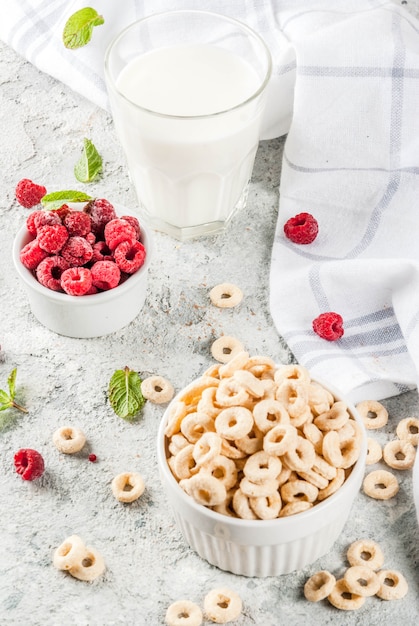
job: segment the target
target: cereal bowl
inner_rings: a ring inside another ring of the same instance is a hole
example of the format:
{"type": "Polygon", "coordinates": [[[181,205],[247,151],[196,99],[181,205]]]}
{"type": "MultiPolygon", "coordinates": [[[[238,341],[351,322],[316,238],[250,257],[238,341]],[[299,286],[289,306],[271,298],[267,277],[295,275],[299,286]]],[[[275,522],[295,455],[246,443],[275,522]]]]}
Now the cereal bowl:
{"type": "MultiPolygon", "coordinates": [[[[146,257],[143,266],[115,288],[86,296],[74,296],[52,290],[40,284],[32,272],[23,265],[20,259],[20,251],[33,237],[28,231],[25,223],[19,230],[14,240],[12,252],[15,269],[25,289],[33,315],[45,327],[58,334],[75,338],[89,338],[103,336],[121,329],[135,319],[143,307],[147,292],[147,283],[149,267],[153,252],[153,245],[151,233],[148,227],[141,220],[141,242],[146,248],[146,257]]],[[[117,215],[131,215],[135,217],[135,213],[122,206],[113,204],[117,215]]]]}
{"type": "Polygon", "coordinates": [[[320,384],[332,396],[335,402],[344,402],[349,416],[357,425],[359,449],[357,459],[350,471],[346,470],[344,482],[333,494],[312,506],[307,510],[289,516],[270,519],[244,519],[215,510],[198,502],[181,487],[169,464],[171,438],[167,436],[173,422],[173,417],[178,410],[180,399],[185,397],[196,384],[189,385],[176,396],[167,408],[159,427],[157,443],[157,453],[160,478],[176,522],[187,544],[212,565],[235,574],[253,577],[264,577],[280,575],[304,568],[329,551],[341,533],[349,516],[351,508],[358,493],[364,476],[367,447],[365,430],[361,418],[352,404],[330,385],[311,379],[314,384],[320,384]]]}

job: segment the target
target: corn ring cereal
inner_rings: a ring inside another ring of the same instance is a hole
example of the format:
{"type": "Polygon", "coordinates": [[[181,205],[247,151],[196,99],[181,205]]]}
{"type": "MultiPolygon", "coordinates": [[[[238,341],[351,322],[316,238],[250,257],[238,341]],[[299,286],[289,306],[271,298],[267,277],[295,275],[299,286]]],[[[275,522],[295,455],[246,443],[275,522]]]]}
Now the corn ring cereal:
{"type": "Polygon", "coordinates": [[[64,570],[68,570],[77,564],[83,556],[85,552],[85,547],[83,542],[79,536],[75,535],[72,535],[67,538],[64,541],[56,550],[53,557],[53,564],[57,569],[64,570]]]}
{"type": "Polygon", "coordinates": [[[282,404],[276,400],[271,398],[269,399],[261,400],[253,407],[253,417],[256,424],[260,431],[264,434],[274,426],[278,424],[290,424],[290,418],[288,413],[282,404]]]}
{"type": "Polygon", "coordinates": [[[409,417],[401,420],[398,424],[396,429],[396,433],[399,438],[403,440],[407,440],[416,447],[419,443],[419,419],[415,417],[409,417]]]}
{"type": "Polygon", "coordinates": [[[267,387],[266,383],[255,376],[248,370],[236,370],[233,375],[233,378],[252,396],[257,398],[261,398],[265,393],[267,387]]]}
{"type": "Polygon", "coordinates": [[[361,539],[352,543],[347,550],[347,560],[351,566],[364,565],[375,571],[380,569],[384,562],[384,555],[378,543],[369,539],[361,539]]]}
{"type": "Polygon", "coordinates": [[[286,379],[278,388],[275,395],[276,399],[284,405],[290,417],[299,421],[293,424],[296,426],[302,425],[306,420],[310,414],[308,403],[308,384],[292,379],[286,379]]]}
{"type": "Polygon", "coordinates": [[[196,443],[201,436],[206,432],[214,432],[215,430],[213,419],[207,414],[198,412],[194,412],[185,416],[181,423],[180,428],[182,435],[191,443],[196,443]]]}
{"type": "Polygon", "coordinates": [[[249,497],[249,503],[251,508],[255,513],[259,519],[267,520],[268,519],[273,519],[277,518],[282,506],[282,503],[280,495],[278,491],[275,491],[272,495],[260,497],[249,497]]]}
{"type": "Polygon", "coordinates": [[[311,602],[317,602],[326,598],[332,591],[336,582],[335,576],[327,570],[320,570],[311,576],[306,582],[304,586],[304,595],[307,600],[311,602]]]}
{"type": "Polygon", "coordinates": [[[291,516],[308,510],[313,507],[313,503],[306,501],[303,500],[287,503],[283,506],[278,516],[278,518],[291,516]]]}
{"type": "Polygon", "coordinates": [[[237,381],[230,377],[221,380],[215,394],[216,402],[222,407],[228,407],[242,405],[246,403],[249,399],[249,394],[237,381]]]}
{"type": "Polygon", "coordinates": [[[172,437],[176,433],[180,432],[180,426],[183,418],[187,413],[186,404],[181,401],[177,401],[171,405],[169,409],[169,413],[167,423],[165,429],[165,437],[172,437]]]}
{"type": "Polygon", "coordinates": [[[100,553],[95,549],[91,547],[86,547],[84,554],[78,563],[70,568],[69,572],[71,575],[79,580],[86,581],[91,581],[102,575],[105,570],[105,563],[100,553]]]}
{"type": "Polygon", "coordinates": [[[238,619],[242,611],[242,602],[240,596],[235,592],[227,588],[223,587],[221,588],[213,589],[204,597],[204,611],[207,617],[212,621],[219,624],[223,624],[238,619]]]}
{"type": "Polygon", "coordinates": [[[324,435],[320,429],[312,422],[307,422],[302,426],[303,433],[306,439],[310,441],[313,445],[315,449],[316,454],[322,454],[323,439],[324,435]]]}
{"type": "Polygon", "coordinates": [[[233,284],[229,283],[223,283],[213,287],[209,292],[209,296],[212,303],[216,306],[220,308],[231,308],[237,306],[241,301],[243,297],[243,294],[239,287],[233,284]]]}
{"type": "Polygon", "coordinates": [[[207,506],[213,506],[221,504],[226,500],[227,492],[223,483],[219,480],[210,474],[200,472],[190,477],[190,478],[181,480],[179,484],[185,490],[187,494],[191,496],[200,504],[207,506]]]}
{"type": "Polygon", "coordinates": [[[345,478],[345,471],[341,468],[337,468],[337,473],[335,478],[330,481],[328,485],[323,488],[319,489],[318,497],[318,501],[321,501],[327,498],[334,493],[341,487],[344,482],[345,478]]]}
{"type": "Polygon", "coordinates": [[[395,475],[385,470],[378,470],[370,472],[364,479],[363,484],[363,489],[365,494],[375,499],[384,500],[389,499],[397,494],[399,490],[399,486],[398,481],[395,475]]]}
{"type": "Polygon", "coordinates": [[[69,426],[64,426],[55,431],[53,435],[53,442],[59,451],[65,454],[73,454],[79,452],[84,447],[86,440],[85,436],[82,430],[78,428],[69,426]]]}
{"type": "Polygon", "coordinates": [[[296,364],[287,364],[279,367],[276,371],[274,377],[275,382],[279,385],[288,380],[296,380],[305,383],[310,384],[310,375],[308,371],[304,366],[296,364]]]}
{"type": "Polygon", "coordinates": [[[369,437],[367,439],[367,448],[366,465],[371,465],[376,463],[380,461],[382,457],[382,450],[381,446],[377,440],[369,437]]]}
{"type": "Polygon", "coordinates": [[[217,387],[209,387],[204,389],[200,398],[197,405],[197,412],[205,414],[210,417],[216,417],[222,408],[216,404],[216,398],[215,398],[217,387]]]}
{"type": "Polygon", "coordinates": [[[146,378],[141,383],[141,392],[145,399],[157,404],[167,403],[173,398],[174,392],[174,388],[170,382],[161,376],[154,375],[146,378]]]}
{"type": "Polygon", "coordinates": [[[263,482],[255,483],[245,476],[240,482],[240,488],[243,493],[249,497],[266,497],[271,495],[275,493],[278,488],[278,484],[277,480],[273,479],[267,479],[263,482]]]}
{"type": "Polygon", "coordinates": [[[337,431],[334,430],[330,430],[325,433],[323,440],[322,449],[323,455],[327,462],[331,465],[338,467],[342,467],[343,462],[343,458],[340,445],[341,443],[337,431]]]}
{"type": "Polygon", "coordinates": [[[243,367],[243,368],[252,372],[256,377],[261,378],[268,377],[269,379],[274,380],[275,363],[270,357],[258,356],[250,356],[247,360],[243,367]]]}
{"type": "Polygon", "coordinates": [[[282,468],[282,463],[278,457],[270,455],[266,451],[261,450],[248,457],[248,458],[243,468],[244,475],[253,483],[257,483],[259,484],[269,480],[275,479],[280,473],[282,468]]]}
{"type": "Polygon", "coordinates": [[[300,436],[297,436],[297,442],[295,448],[286,452],[282,457],[285,465],[296,472],[302,471],[306,471],[312,468],[316,455],[313,444],[309,441],[300,436]]]}
{"type": "Polygon", "coordinates": [[[349,592],[362,596],[369,597],[376,594],[380,587],[380,581],[374,570],[367,566],[363,565],[356,565],[348,568],[345,572],[343,577],[346,583],[349,592]]]}
{"type": "Polygon", "coordinates": [[[234,510],[239,518],[244,519],[257,519],[257,516],[250,506],[249,497],[244,494],[240,488],[235,491],[232,500],[232,505],[234,510]]]}
{"type": "Polygon", "coordinates": [[[314,462],[312,468],[316,472],[331,481],[336,476],[337,472],[337,468],[326,461],[323,457],[316,453],[314,462]]]}
{"type": "Polygon", "coordinates": [[[344,402],[339,401],[334,403],[330,409],[314,418],[314,424],[322,431],[338,430],[344,426],[349,419],[349,414],[346,406],[344,402]]]}
{"type": "Polygon", "coordinates": [[[248,434],[236,440],[235,441],[236,446],[244,452],[249,455],[253,454],[259,450],[263,449],[263,437],[261,433],[255,424],[254,424],[252,428],[248,434]]]}
{"type": "Polygon", "coordinates": [[[112,481],[111,486],[112,492],[116,499],[125,503],[130,503],[139,498],[143,493],[145,489],[144,481],[141,475],[135,472],[125,472],[116,476],[112,481]]]}
{"type": "Polygon", "coordinates": [[[347,584],[344,578],[343,578],[336,581],[335,585],[328,597],[328,601],[337,608],[343,610],[356,610],[362,607],[366,600],[365,596],[358,595],[350,592],[347,586],[347,584]]]}
{"type": "Polygon", "coordinates": [[[214,359],[215,359],[221,363],[227,363],[233,359],[237,354],[241,353],[244,349],[243,345],[237,338],[229,336],[222,336],[214,341],[211,346],[211,353],[214,359]]]}
{"type": "Polygon", "coordinates": [[[416,453],[415,447],[409,441],[401,439],[397,439],[387,443],[384,447],[383,452],[383,459],[388,466],[394,469],[402,470],[411,469],[414,464],[416,453]]]}
{"type": "Polygon", "coordinates": [[[347,469],[354,465],[359,456],[361,446],[359,440],[354,438],[354,439],[342,441],[340,443],[340,449],[342,457],[342,461],[340,467],[347,469]]]}
{"type": "Polygon", "coordinates": [[[295,449],[297,442],[297,429],[290,424],[283,424],[285,425],[278,424],[269,430],[265,435],[263,439],[263,448],[268,454],[273,455],[280,456],[284,454],[289,450],[295,449]]]}
{"type": "Polygon", "coordinates": [[[173,462],[172,469],[174,472],[177,479],[180,480],[190,478],[193,472],[197,470],[197,465],[193,455],[194,449],[194,444],[189,444],[184,447],[173,457],[172,456],[173,462]]]}
{"type": "Polygon", "coordinates": [[[237,469],[233,460],[220,454],[210,460],[199,472],[207,472],[223,483],[227,491],[231,489],[237,482],[237,469]]]}
{"type": "Polygon", "coordinates": [[[305,472],[300,471],[298,474],[298,477],[309,483],[313,485],[319,490],[327,488],[330,483],[328,479],[318,473],[313,469],[311,469],[305,472]]]}
{"type": "Polygon", "coordinates": [[[229,441],[223,438],[222,442],[221,453],[227,457],[233,459],[237,462],[238,459],[243,459],[247,456],[245,452],[237,446],[236,441],[229,441]]]}
{"type": "Polygon", "coordinates": [[[233,356],[230,360],[219,367],[219,376],[220,380],[227,377],[231,377],[236,370],[243,368],[247,361],[249,357],[249,353],[243,350],[236,352],[235,351],[233,356]]]}
{"type": "Polygon", "coordinates": [[[188,600],[178,600],[169,606],[166,612],[165,619],[167,626],[201,626],[203,617],[202,611],[198,605],[188,600]]]}
{"type": "Polygon", "coordinates": [[[210,462],[210,461],[221,453],[221,449],[222,441],[220,436],[214,432],[205,432],[193,446],[192,456],[195,461],[197,468],[201,467],[210,462]]]}
{"type": "Polygon", "coordinates": [[[281,498],[284,502],[289,503],[303,501],[313,502],[317,499],[318,489],[312,484],[304,480],[294,480],[286,482],[280,489],[281,498]]]}
{"type": "Polygon", "coordinates": [[[252,412],[244,407],[238,406],[232,406],[221,411],[216,417],[214,422],[216,431],[219,435],[228,440],[236,440],[246,436],[253,429],[253,419],[252,412]]]}
{"type": "Polygon", "coordinates": [[[177,433],[171,437],[170,442],[168,446],[168,449],[171,455],[174,456],[182,449],[190,443],[184,436],[182,433],[177,433]]]}
{"type": "Polygon", "coordinates": [[[370,429],[377,429],[386,425],[388,421],[388,413],[385,407],[380,402],[371,400],[366,400],[357,404],[356,407],[363,420],[365,428],[370,429]]]}
{"type": "Polygon", "coordinates": [[[377,576],[379,580],[380,584],[379,590],[375,593],[381,600],[391,600],[400,599],[406,595],[408,591],[408,584],[401,572],[394,570],[387,570],[389,569],[377,572],[377,576]]]}
{"type": "Polygon", "coordinates": [[[316,382],[311,381],[308,387],[308,403],[311,409],[314,416],[319,415],[329,410],[334,403],[334,399],[332,395],[324,388],[316,382]]]}

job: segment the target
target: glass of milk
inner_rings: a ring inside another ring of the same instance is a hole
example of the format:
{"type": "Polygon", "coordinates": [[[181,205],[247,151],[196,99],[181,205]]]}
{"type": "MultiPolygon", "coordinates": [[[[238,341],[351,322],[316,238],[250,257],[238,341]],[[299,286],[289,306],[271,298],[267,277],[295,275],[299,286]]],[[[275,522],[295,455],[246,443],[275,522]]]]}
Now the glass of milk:
{"type": "Polygon", "coordinates": [[[111,108],[116,130],[126,156],[129,173],[137,194],[140,213],[149,225],[180,240],[217,233],[226,227],[236,210],[244,206],[258,143],[267,85],[271,75],[271,56],[264,41],[246,25],[222,15],[201,11],[172,11],[149,16],[130,25],[115,38],[106,52],[105,73],[111,108]]]}

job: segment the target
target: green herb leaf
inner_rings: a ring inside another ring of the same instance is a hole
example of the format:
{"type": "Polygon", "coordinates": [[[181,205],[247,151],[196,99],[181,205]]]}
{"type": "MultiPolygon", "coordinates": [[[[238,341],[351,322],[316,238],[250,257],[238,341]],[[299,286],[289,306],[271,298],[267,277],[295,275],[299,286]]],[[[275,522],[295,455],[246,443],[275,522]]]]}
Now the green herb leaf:
{"type": "Polygon", "coordinates": [[[13,400],[15,396],[15,384],[17,372],[17,368],[14,368],[10,374],[8,378],[8,385],[9,389],[10,399],[13,400]]]}
{"type": "Polygon", "coordinates": [[[83,183],[91,182],[98,176],[102,169],[102,159],[93,143],[88,139],[84,137],[84,144],[82,156],[76,164],[74,168],[74,174],[77,180],[83,183]]]}
{"type": "Polygon", "coordinates": [[[92,197],[85,193],[72,190],[64,190],[62,191],[54,192],[47,194],[42,198],[41,202],[44,207],[49,210],[59,209],[62,205],[71,202],[87,202],[93,199],[92,197]]]}
{"type": "Polygon", "coordinates": [[[17,372],[17,368],[14,368],[8,377],[8,381],[9,393],[3,390],[0,390],[0,411],[13,407],[23,412],[28,413],[27,409],[18,404],[14,401],[15,395],[15,384],[17,372]]]}
{"type": "Polygon", "coordinates": [[[0,390],[0,411],[5,410],[11,406],[11,401],[9,396],[4,390],[0,390]]]}
{"type": "Polygon", "coordinates": [[[131,370],[127,366],[122,370],[115,371],[110,380],[108,393],[110,403],[115,413],[120,417],[132,422],[134,418],[144,406],[145,400],[141,392],[141,380],[137,372],[131,370]]]}
{"type": "Polygon", "coordinates": [[[81,9],[70,16],[64,27],[63,34],[63,40],[65,48],[76,49],[84,46],[90,41],[94,27],[104,24],[104,18],[98,14],[96,10],[87,6],[86,8],[81,9]]]}

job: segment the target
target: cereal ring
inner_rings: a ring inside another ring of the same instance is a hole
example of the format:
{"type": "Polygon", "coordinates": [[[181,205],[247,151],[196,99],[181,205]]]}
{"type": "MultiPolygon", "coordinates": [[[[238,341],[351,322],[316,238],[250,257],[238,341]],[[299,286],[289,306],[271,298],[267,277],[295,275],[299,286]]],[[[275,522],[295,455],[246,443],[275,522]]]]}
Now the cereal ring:
{"type": "Polygon", "coordinates": [[[385,407],[380,402],[371,400],[367,400],[361,402],[356,405],[356,408],[362,418],[365,428],[369,429],[377,429],[386,425],[388,421],[388,413],[385,407]]]}
{"type": "Polygon", "coordinates": [[[308,510],[313,507],[313,503],[306,501],[302,500],[288,503],[283,506],[278,516],[279,518],[284,517],[291,516],[308,510]]]}
{"type": "Polygon", "coordinates": [[[224,407],[239,406],[237,405],[243,406],[249,399],[249,395],[246,390],[237,383],[234,379],[230,377],[222,380],[217,388],[215,396],[217,402],[220,406],[224,407]]]}
{"type": "Polygon", "coordinates": [[[199,626],[202,624],[203,616],[202,612],[199,606],[188,600],[178,600],[169,606],[166,612],[165,619],[167,626],[199,626]]]}
{"type": "Polygon", "coordinates": [[[190,478],[193,472],[197,469],[195,460],[193,456],[194,444],[189,444],[181,449],[173,458],[172,470],[174,471],[175,477],[179,480],[186,479],[190,478]]]}
{"type": "Polygon", "coordinates": [[[231,406],[221,411],[215,419],[214,425],[217,433],[224,438],[230,440],[236,440],[246,436],[252,429],[253,425],[253,416],[251,411],[242,406],[231,406]]]}
{"type": "Polygon", "coordinates": [[[311,412],[308,403],[308,384],[292,379],[287,379],[278,387],[275,395],[276,399],[284,405],[291,419],[291,423],[296,427],[300,426],[311,417],[311,412]]]}
{"type": "Polygon", "coordinates": [[[141,382],[141,390],[143,397],[153,403],[160,404],[169,402],[173,398],[174,392],[174,388],[170,382],[161,376],[154,375],[146,378],[141,382]]]}
{"type": "Polygon", "coordinates": [[[325,433],[323,440],[322,449],[323,455],[326,461],[337,468],[342,466],[343,462],[343,458],[340,446],[341,442],[338,435],[337,431],[330,430],[325,433]]]}
{"type": "Polygon", "coordinates": [[[197,468],[201,467],[212,460],[221,453],[221,447],[222,441],[220,436],[214,432],[205,432],[193,447],[192,456],[195,461],[197,468]]]}
{"type": "Polygon", "coordinates": [[[199,472],[188,479],[184,479],[179,482],[179,484],[185,491],[189,495],[199,504],[206,506],[213,506],[218,505],[225,501],[227,494],[226,488],[222,482],[210,474],[199,472]]]}
{"type": "Polygon", "coordinates": [[[366,465],[371,465],[377,463],[381,460],[382,456],[382,450],[381,446],[377,440],[369,437],[367,439],[367,448],[366,465]]]}
{"type": "Polygon", "coordinates": [[[352,543],[347,550],[347,560],[351,566],[365,565],[375,571],[381,568],[384,562],[384,555],[379,545],[375,541],[368,539],[361,539],[352,543]]]}
{"type": "Polygon", "coordinates": [[[376,470],[368,474],[363,481],[363,489],[365,494],[375,499],[386,500],[391,498],[396,495],[399,490],[399,485],[396,476],[385,470],[376,470]]]}
{"type": "Polygon", "coordinates": [[[336,582],[335,576],[331,573],[325,570],[320,570],[311,576],[306,582],[304,586],[304,595],[307,600],[313,602],[317,602],[326,598],[332,591],[336,582]]]}
{"type": "Polygon", "coordinates": [[[174,434],[179,432],[182,420],[186,416],[187,412],[186,404],[182,401],[177,401],[170,405],[169,406],[167,422],[164,433],[168,437],[172,437],[174,434]]]}
{"type": "Polygon", "coordinates": [[[289,503],[304,501],[313,502],[317,499],[318,489],[312,484],[304,480],[294,480],[286,482],[280,489],[281,498],[284,502],[289,503]]]}
{"type": "Polygon", "coordinates": [[[313,470],[325,478],[329,480],[333,480],[336,476],[337,472],[337,468],[329,463],[321,456],[316,453],[314,462],[312,468],[313,470]]]}
{"type": "Polygon", "coordinates": [[[278,488],[282,485],[284,484],[290,479],[292,472],[291,470],[283,465],[280,473],[277,477],[276,479],[278,483],[278,488]]]}
{"type": "Polygon", "coordinates": [[[220,362],[225,364],[232,360],[236,356],[240,353],[244,351],[243,344],[236,338],[229,336],[222,336],[214,341],[211,346],[211,353],[214,359],[220,362]]]}
{"type": "Polygon", "coordinates": [[[310,383],[310,375],[307,369],[301,365],[295,364],[281,365],[275,372],[274,379],[278,386],[284,382],[288,380],[296,380],[305,383],[310,383]]]}
{"type": "Polygon", "coordinates": [[[380,581],[374,570],[367,566],[359,565],[349,567],[345,572],[343,577],[346,583],[349,592],[362,596],[369,597],[376,594],[380,587],[380,581]]]}
{"type": "Polygon", "coordinates": [[[270,455],[266,451],[261,450],[248,457],[243,469],[244,474],[252,483],[256,483],[258,484],[263,483],[267,480],[275,479],[280,473],[282,468],[282,463],[278,457],[270,455]]]}
{"type": "Polygon", "coordinates": [[[53,564],[57,569],[64,570],[68,570],[79,562],[85,553],[85,547],[83,542],[79,536],[75,535],[72,535],[67,538],[64,541],[56,550],[53,557],[53,564]]]}
{"type": "Polygon", "coordinates": [[[314,423],[306,422],[303,426],[302,430],[307,440],[309,440],[313,445],[315,449],[316,454],[322,454],[323,438],[324,436],[322,432],[314,423]]]}
{"type": "Polygon", "coordinates": [[[265,452],[271,455],[281,456],[289,450],[295,449],[297,442],[297,429],[290,424],[283,424],[285,425],[278,424],[266,433],[263,439],[263,448],[265,452]]]}
{"type": "Polygon", "coordinates": [[[345,403],[337,400],[328,411],[317,416],[314,420],[314,424],[323,432],[333,430],[337,430],[343,427],[349,419],[349,414],[345,403]]]}
{"type": "Polygon", "coordinates": [[[415,447],[408,440],[397,439],[387,443],[384,447],[383,452],[383,459],[388,466],[394,469],[402,470],[411,469],[414,464],[416,452],[415,447]]]}
{"type": "Polygon", "coordinates": [[[234,494],[237,490],[235,487],[228,490],[226,498],[220,505],[216,505],[212,507],[212,511],[213,510],[223,515],[226,515],[230,517],[237,517],[233,507],[233,498],[234,494]]]}
{"type": "Polygon", "coordinates": [[[125,472],[118,475],[113,479],[111,484],[112,492],[116,499],[121,502],[128,503],[132,502],[140,497],[143,493],[145,489],[145,485],[142,477],[139,473],[131,472],[125,472]]]}
{"type": "Polygon", "coordinates": [[[287,451],[283,456],[282,459],[285,465],[296,472],[301,471],[306,471],[312,468],[316,455],[313,444],[309,441],[300,436],[297,436],[297,441],[295,449],[287,451]]]}
{"type": "Polygon", "coordinates": [[[342,461],[340,466],[344,469],[348,469],[353,466],[358,459],[360,454],[361,448],[360,442],[356,439],[340,441],[340,449],[342,457],[342,461]]]}
{"type": "Polygon", "coordinates": [[[197,412],[205,414],[213,418],[217,416],[221,409],[216,403],[215,395],[218,387],[208,387],[202,391],[201,397],[197,405],[197,412]]]}
{"type": "Polygon", "coordinates": [[[214,286],[209,293],[210,301],[216,306],[220,308],[231,308],[237,306],[242,300],[243,294],[239,287],[233,284],[229,283],[224,283],[214,286]]]}
{"type": "Polygon", "coordinates": [[[207,617],[214,622],[221,624],[235,620],[240,616],[242,609],[242,602],[240,596],[235,592],[227,588],[218,588],[210,591],[204,598],[204,610],[207,617]]]}
{"type": "Polygon", "coordinates": [[[81,559],[78,563],[69,569],[69,573],[78,580],[87,581],[92,581],[101,575],[105,570],[105,564],[103,558],[98,551],[91,547],[86,547],[81,559]]]}
{"type": "Polygon", "coordinates": [[[168,450],[173,457],[182,449],[190,443],[181,433],[177,433],[172,436],[168,445],[168,450]]]}
{"type": "Polygon", "coordinates": [[[254,424],[251,430],[243,437],[236,440],[235,441],[236,446],[247,454],[250,455],[263,449],[263,438],[262,434],[259,430],[255,424],[254,424]]]}
{"type": "Polygon", "coordinates": [[[391,600],[400,599],[406,595],[408,591],[408,584],[405,578],[399,571],[393,570],[382,570],[376,573],[380,584],[379,590],[375,593],[381,600],[391,600]]]}
{"type": "Polygon", "coordinates": [[[207,472],[224,484],[226,490],[230,490],[237,482],[237,469],[233,460],[220,454],[210,460],[201,470],[201,472],[207,472]]]}
{"type": "Polygon", "coordinates": [[[259,430],[264,434],[274,426],[278,424],[290,424],[290,418],[288,413],[282,404],[278,401],[271,398],[259,401],[254,407],[253,412],[254,420],[259,430]]]}
{"type": "Polygon", "coordinates": [[[298,472],[298,477],[309,483],[313,485],[319,490],[327,488],[329,484],[329,480],[312,469],[305,472],[298,472]]]}
{"type": "Polygon", "coordinates": [[[235,491],[232,500],[232,505],[235,512],[239,518],[244,519],[257,519],[257,516],[254,512],[250,506],[249,497],[244,494],[240,488],[235,491]]]}
{"type": "Polygon", "coordinates": [[[308,387],[308,403],[310,407],[312,412],[315,416],[325,412],[329,410],[335,401],[331,393],[319,384],[311,380],[308,387]]]}
{"type": "Polygon", "coordinates": [[[266,388],[266,383],[255,376],[248,370],[236,370],[233,375],[233,378],[252,396],[257,398],[261,398],[265,394],[266,388]]]}
{"type": "Polygon", "coordinates": [[[64,426],[55,431],[53,435],[53,442],[59,451],[66,454],[71,454],[79,452],[83,447],[85,445],[86,439],[83,431],[78,428],[68,426],[64,426]]]}
{"type": "Polygon", "coordinates": [[[257,356],[253,356],[248,358],[248,359],[243,368],[250,371],[259,378],[267,376],[272,380],[274,379],[274,373],[276,365],[274,361],[269,357],[257,356]]]}
{"type": "MultiPolygon", "coordinates": [[[[188,407],[192,407],[199,402],[202,396],[203,391],[209,387],[217,387],[220,381],[216,378],[208,376],[201,376],[201,377],[187,386],[179,397],[179,401],[185,402],[188,407]]],[[[190,410],[187,412],[191,412],[190,410]]]]}
{"type": "Polygon", "coordinates": [[[245,452],[237,446],[236,441],[229,441],[223,438],[222,442],[221,453],[225,456],[229,458],[233,459],[237,462],[238,459],[244,459],[246,456],[246,452],[245,452]]]}
{"type": "Polygon", "coordinates": [[[337,491],[342,485],[345,479],[345,471],[341,468],[337,468],[337,473],[335,478],[331,480],[327,486],[323,488],[319,489],[318,497],[318,501],[322,501],[337,491]]]}
{"type": "Polygon", "coordinates": [[[236,370],[244,369],[249,359],[249,353],[243,350],[237,353],[230,360],[219,367],[219,377],[220,379],[232,376],[236,370]]]}
{"type": "Polygon", "coordinates": [[[246,496],[251,497],[265,497],[273,495],[278,488],[278,481],[274,479],[268,479],[261,483],[255,483],[245,476],[240,482],[240,489],[246,496]]]}
{"type": "Polygon", "coordinates": [[[180,425],[181,432],[189,443],[196,443],[203,434],[207,432],[214,432],[215,428],[213,419],[210,415],[199,412],[193,412],[185,416],[180,425]]]}
{"type": "Polygon", "coordinates": [[[419,419],[415,417],[409,417],[401,420],[398,424],[396,429],[396,433],[399,438],[403,440],[407,440],[416,447],[419,443],[419,419]]]}
{"type": "Polygon", "coordinates": [[[365,596],[358,595],[350,592],[347,586],[347,584],[344,578],[343,578],[336,581],[336,583],[332,591],[327,597],[329,602],[338,609],[345,610],[356,610],[363,606],[366,600],[365,596]]]}

